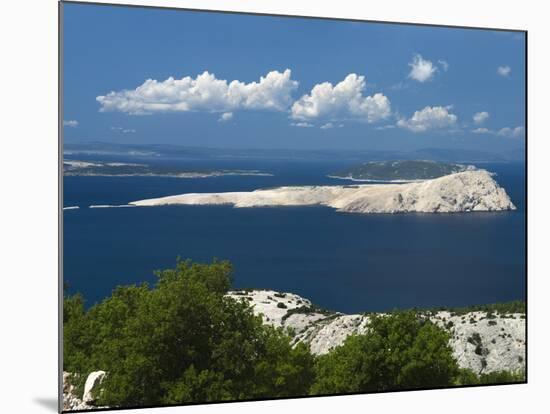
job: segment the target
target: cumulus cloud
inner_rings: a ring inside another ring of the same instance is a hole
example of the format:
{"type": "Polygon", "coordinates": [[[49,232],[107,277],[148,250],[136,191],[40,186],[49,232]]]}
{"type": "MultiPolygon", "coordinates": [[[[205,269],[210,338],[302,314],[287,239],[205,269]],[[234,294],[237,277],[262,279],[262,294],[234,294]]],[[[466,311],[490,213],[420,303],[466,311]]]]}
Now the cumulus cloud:
{"type": "Polygon", "coordinates": [[[486,121],[489,117],[489,113],[485,111],[484,111],[474,114],[473,119],[473,120],[475,124],[481,124],[486,121]]]}
{"type": "Polygon", "coordinates": [[[320,126],[321,129],[327,129],[336,128],[336,127],[340,128],[344,126],[343,124],[335,124],[331,122],[329,122],[320,126]]]}
{"type": "Polygon", "coordinates": [[[440,106],[435,106],[433,107],[427,106],[420,111],[416,111],[410,119],[398,119],[397,126],[417,133],[435,129],[449,128],[455,125],[457,120],[457,116],[449,112],[453,108],[449,106],[444,107],[440,106]]]}
{"type": "Polygon", "coordinates": [[[230,112],[241,109],[260,110],[287,111],[292,102],[291,93],[297,88],[298,82],[291,79],[291,72],[289,68],[283,72],[271,71],[257,82],[246,83],[236,80],[229,82],[223,79],[217,79],[215,75],[206,71],[194,78],[188,76],[178,79],[171,77],[163,81],[149,79],[135,89],[129,90],[114,91],[96,98],[100,105],[100,112],[117,111],[135,115],[144,115],[161,112],[180,112],[195,111],[218,112],[230,112]]]}
{"type": "Polygon", "coordinates": [[[510,137],[513,138],[520,137],[524,135],[524,127],[520,126],[513,128],[507,127],[500,129],[497,133],[498,136],[510,137]]]}
{"type": "Polygon", "coordinates": [[[420,82],[424,82],[427,81],[433,77],[437,71],[437,69],[430,60],[424,59],[420,54],[416,54],[413,58],[412,62],[409,63],[411,70],[408,76],[410,78],[420,82]]]}
{"type": "Polygon", "coordinates": [[[450,67],[449,63],[446,60],[440,59],[439,58],[438,63],[445,72],[448,71],[449,67],[450,67]]]}
{"type": "Polygon", "coordinates": [[[310,123],[306,122],[298,122],[296,123],[292,123],[289,125],[296,127],[309,128],[314,127],[314,125],[310,123]]]}
{"type": "Polygon", "coordinates": [[[77,120],[63,120],[63,126],[73,127],[74,128],[78,126],[79,124],[77,120]]]}
{"type": "Polygon", "coordinates": [[[500,66],[497,68],[497,72],[500,76],[507,77],[511,72],[511,68],[507,65],[502,65],[504,66],[500,66]]]}
{"type": "Polygon", "coordinates": [[[134,133],[137,131],[134,129],[126,128],[115,126],[111,126],[110,129],[114,131],[117,131],[123,133],[134,133]]]}
{"type": "Polygon", "coordinates": [[[230,121],[233,117],[233,113],[231,112],[225,112],[219,117],[218,121],[221,122],[225,122],[230,121]]]}
{"type": "Polygon", "coordinates": [[[391,124],[387,125],[381,126],[374,128],[377,130],[382,130],[395,129],[396,127],[395,125],[391,124]]]}
{"type": "Polygon", "coordinates": [[[314,86],[309,94],[304,95],[291,106],[291,118],[298,120],[326,119],[328,121],[353,119],[372,123],[389,117],[391,113],[391,107],[390,100],[380,92],[370,96],[364,96],[363,92],[366,86],[364,77],[351,73],[342,81],[335,85],[329,82],[320,83],[314,86]]]}
{"type": "Polygon", "coordinates": [[[485,128],[477,128],[471,131],[472,133],[479,134],[486,134],[493,135],[510,138],[516,138],[524,136],[525,130],[523,126],[519,126],[514,128],[506,127],[502,128],[498,130],[492,130],[485,128]]]}

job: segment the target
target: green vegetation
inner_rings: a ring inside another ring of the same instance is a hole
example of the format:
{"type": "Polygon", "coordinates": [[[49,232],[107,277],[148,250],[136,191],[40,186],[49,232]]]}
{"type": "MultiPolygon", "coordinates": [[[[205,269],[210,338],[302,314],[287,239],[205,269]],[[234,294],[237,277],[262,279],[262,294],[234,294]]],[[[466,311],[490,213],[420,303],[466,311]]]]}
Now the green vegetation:
{"type": "Polygon", "coordinates": [[[311,314],[318,313],[327,316],[333,315],[334,312],[320,308],[314,305],[303,305],[298,307],[290,309],[287,312],[282,318],[283,322],[292,315],[297,314],[311,314]]]}
{"type": "Polygon", "coordinates": [[[390,316],[374,316],[369,326],[371,330],[368,335],[353,335],[347,338],[344,344],[331,352],[318,358],[316,365],[316,381],[311,390],[311,394],[328,394],[350,392],[363,392],[420,388],[451,385],[458,370],[457,363],[453,358],[447,333],[430,322],[419,318],[412,312],[395,313],[390,316]]]}
{"type": "MultiPolygon", "coordinates": [[[[96,404],[116,407],[248,399],[438,387],[443,386],[520,382],[524,381],[524,374],[504,372],[479,375],[471,371],[459,369],[449,346],[449,333],[429,321],[425,313],[416,311],[394,312],[385,316],[372,314],[367,335],[350,335],[343,345],[322,356],[314,357],[303,343],[291,347],[291,332],[263,325],[261,317],[253,315],[249,300],[237,300],[225,296],[231,285],[232,269],[230,263],[215,261],[209,265],[179,261],[175,268],[157,272],[158,280],[153,288],[146,284],[117,287],[107,299],[87,309],[81,295],[66,296],[64,300],[64,370],[73,373],[71,380],[81,396],[86,377],[91,371],[104,370],[107,374],[96,404]]],[[[476,352],[483,356],[484,351],[479,334],[474,333],[468,340],[476,346],[476,352]]],[[[287,313],[327,312],[313,306],[301,306],[287,313]]]]}
{"type": "Polygon", "coordinates": [[[515,300],[517,301],[513,301],[500,303],[480,305],[476,305],[464,307],[439,307],[426,310],[431,312],[444,311],[448,311],[454,316],[458,315],[459,316],[472,312],[487,312],[487,319],[494,319],[495,317],[494,312],[503,315],[517,313],[526,314],[526,305],[525,301],[515,300]]]}
{"type": "Polygon", "coordinates": [[[499,371],[478,375],[475,374],[472,370],[466,369],[460,369],[455,381],[455,385],[486,385],[495,384],[518,383],[525,382],[525,372],[523,371],[514,372],[504,371],[499,371]]]}
{"type": "Polygon", "coordinates": [[[466,166],[458,164],[453,164],[441,163],[433,161],[417,160],[406,160],[402,161],[387,161],[367,162],[362,164],[333,174],[338,177],[349,177],[354,179],[387,181],[394,180],[410,180],[431,179],[459,172],[466,170],[466,166]]]}
{"type": "Polygon", "coordinates": [[[108,372],[98,404],[112,406],[134,406],[206,401],[295,396],[307,394],[313,379],[313,358],[306,346],[290,347],[290,339],[282,330],[263,325],[260,317],[256,317],[247,303],[224,297],[230,285],[231,266],[226,262],[216,262],[210,265],[202,265],[179,262],[175,269],[159,272],[157,285],[151,290],[147,285],[118,287],[110,297],[85,312],[81,296],[66,297],[64,313],[64,371],[86,374],[99,368],[108,372]]]}

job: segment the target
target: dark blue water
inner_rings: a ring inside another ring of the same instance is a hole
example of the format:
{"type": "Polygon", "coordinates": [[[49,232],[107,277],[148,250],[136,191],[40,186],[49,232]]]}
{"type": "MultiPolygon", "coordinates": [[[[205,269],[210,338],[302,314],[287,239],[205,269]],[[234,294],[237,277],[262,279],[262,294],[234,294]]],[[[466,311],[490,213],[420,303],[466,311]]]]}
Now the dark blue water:
{"type": "Polygon", "coordinates": [[[234,286],[268,288],[297,293],[326,308],[347,312],[378,311],[396,308],[469,305],[523,299],[525,294],[525,193],[523,164],[490,164],[482,166],[498,174],[496,179],[506,190],[517,207],[518,211],[491,213],[372,215],[344,214],[322,207],[292,207],[237,209],[227,206],[178,206],[143,208],[87,209],[89,204],[121,204],[140,199],[192,192],[240,191],[290,184],[341,184],[345,182],[326,178],[326,174],[344,167],[338,163],[242,160],[238,161],[186,161],[184,165],[196,168],[253,168],[273,172],[273,177],[222,177],[203,179],[186,179],[147,177],[64,177],[64,206],[81,206],[81,209],[64,211],[64,273],[72,291],[81,291],[91,304],[107,296],[116,285],[154,281],[153,270],[174,266],[177,256],[203,262],[217,258],[230,260],[235,267],[234,286]]]}

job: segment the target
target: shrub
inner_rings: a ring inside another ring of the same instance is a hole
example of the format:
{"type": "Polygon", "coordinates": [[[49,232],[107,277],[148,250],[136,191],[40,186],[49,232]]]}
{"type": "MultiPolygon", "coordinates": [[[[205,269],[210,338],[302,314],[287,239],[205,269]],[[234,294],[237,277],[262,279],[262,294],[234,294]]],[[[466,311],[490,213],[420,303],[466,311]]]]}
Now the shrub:
{"type": "Polygon", "coordinates": [[[449,345],[449,334],[429,321],[418,318],[414,312],[402,312],[384,316],[373,316],[369,325],[369,333],[365,335],[353,335],[347,338],[343,345],[318,358],[316,365],[316,380],[311,390],[311,394],[327,394],[347,392],[361,392],[406,389],[451,385],[458,368],[449,345]]]}
{"type": "Polygon", "coordinates": [[[147,285],[118,287],[111,296],[86,311],[81,296],[66,297],[64,303],[64,370],[83,374],[100,369],[107,371],[108,375],[103,382],[104,391],[97,404],[111,406],[143,406],[179,403],[307,395],[313,379],[313,358],[306,345],[290,346],[290,338],[281,330],[262,324],[261,317],[254,315],[248,301],[238,301],[224,296],[230,287],[232,268],[228,262],[215,262],[209,265],[178,262],[176,268],[157,272],[158,280],[153,289],[147,285]]]}
{"type": "Polygon", "coordinates": [[[510,371],[499,371],[477,375],[471,369],[460,369],[455,381],[455,385],[488,385],[508,383],[525,382],[525,375],[523,371],[512,372],[510,371]]]}
{"type": "Polygon", "coordinates": [[[281,308],[285,309],[288,307],[282,302],[278,302],[277,304],[277,308],[281,308]]]}

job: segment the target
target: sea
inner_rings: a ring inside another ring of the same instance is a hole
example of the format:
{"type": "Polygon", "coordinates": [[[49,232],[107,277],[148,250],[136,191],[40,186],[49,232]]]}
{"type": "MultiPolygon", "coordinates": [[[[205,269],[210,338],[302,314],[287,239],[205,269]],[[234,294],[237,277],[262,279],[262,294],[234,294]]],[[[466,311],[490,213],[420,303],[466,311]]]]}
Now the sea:
{"type": "MultiPolygon", "coordinates": [[[[229,260],[234,266],[233,284],[235,288],[263,288],[299,294],[322,308],[348,313],[415,308],[456,307],[526,299],[526,246],[525,163],[490,163],[476,165],[496,174],[494,178],[507,192],[516,206],[517,211],[443,214],[350,214],[319,206],[289,207],[235,208],[229,206],[171,206],[120,208],[87,208],[91,205],[122,205],[132,201],[186,193],[244,191],[288,185],[343,185],[347,182],[326,175],[350,166],[347,162],[335,160],[244,158],[225,159],[149,159],[149,163],[162,162],[192,170],[247,169],[268,172],[273,176],[228,176],[205,178],[65,176],[63,182],[64,206],[80,208],[63,211],[63,257],[64,279],[70,293],[80,292],[90,306],[109,296],[115,286],[157,281],[154,271],[174,267],[178,259],[207,263],[214,259],[229,260]]],[[[117,161],[137,162],[132,158],[122,159],[117,156],[117,161]]],[[[88,155],[88,159],[98,161],[98,156],[88,155]]]]}

